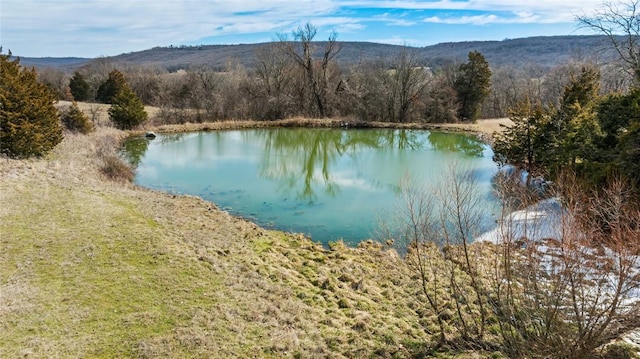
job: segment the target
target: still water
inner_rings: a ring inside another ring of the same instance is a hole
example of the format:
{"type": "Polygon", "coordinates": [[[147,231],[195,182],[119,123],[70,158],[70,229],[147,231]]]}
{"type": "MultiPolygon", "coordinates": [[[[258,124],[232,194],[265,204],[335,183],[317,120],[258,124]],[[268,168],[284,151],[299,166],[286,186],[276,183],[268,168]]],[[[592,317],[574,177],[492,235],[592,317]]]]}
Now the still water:
{"type": "Polygon", "coordinates": [[[490,147],[471,135],[420,130],[358,129],[290,129],[278,128],[189,133],[174,135],[159,135],[155,140],[133,139],[125,144],[125,155],[137,166],[135,182],[142,186],[174,193],[195,195],[215,203],[221,208],[266,227],[305,234],[322,243],[342,239],[350,245],[374,237],[378,219],[382,213],[398,203],[397,195],[402,178],[409,176],[422,182],[437,185],[454,161],[459,169],[477,171],[478,190],[489,202],[491,195],[491,179],[497,170],[491,158],[493,154],[490,147]]]}

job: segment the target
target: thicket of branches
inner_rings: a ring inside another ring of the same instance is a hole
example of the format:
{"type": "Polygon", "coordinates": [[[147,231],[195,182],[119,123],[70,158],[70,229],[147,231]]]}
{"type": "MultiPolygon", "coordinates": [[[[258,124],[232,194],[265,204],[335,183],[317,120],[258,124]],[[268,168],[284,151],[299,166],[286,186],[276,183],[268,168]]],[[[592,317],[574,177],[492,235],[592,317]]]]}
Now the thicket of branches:
{"type": "Polygon", "coordinates": [[[470,53],[467,62],[431,67],[427,59],[421,58],[408,47],[406,52],[394,58],[383,58],[377,61],[356,63],[341,67],[337,61],[341,47],[334,32],[326,41],[317,41],[315,27],[309,23],[292,33],[292,38],[282,35],[278,41],[265,45],[256,52],[254,67],[247,69],[230,61],[225,72],[202,68],[188,68],[171,73],[161,68],[130,68],[110,62],[106,59],[97,59],[71,76],[52,69],[42,69],[39,73],[39,80],[54,89],[60,99],[93,100],[108,104],[121,84],[126,82],[144,104],[159,106],[163,111],[162,122],[206,121],[237,119],[271,120],[297,116],[314,117],[339,117],[370,121],[407,122],[452,122],[462,119],[473,121],[482,115],[482,105],[489,92],[492,71],[483,55],[477,52],[470,53]]]}
{"type": "Polygon", "coordinates": [[[553,198],[542,203],[523,186],[521,191],[513,191],[514,185],[506,176],[495,188],[510,190],[494,208],[499,222],[490,236],[484,235],[482,213],[488,212],[478,199],[476,178],[469,169],[455,167],[444,175],[440,184],[427,189],[412,179],[403,183],[399,202],[381,225],[380,239],[394,239],[413,271],[416,282],[416,301],[423,305],[418,311],[424,319],[425,331],[431,334],[426,343],[427,350],[476,349],[499,352],[511,358],[593,358],[607,351],[603,346],[626,331],[634,328],[640,319],[637,299],[640,292],[640,210],[637,199],[630,194],[628,181],[614,180],[598,192],[585,190],[573,176],[565,176],[549,190],[553,198]],[[514,206],[522,210],[513,213],[514,206]],[[479,238],[484,241],[470,243],[479,238]]]}

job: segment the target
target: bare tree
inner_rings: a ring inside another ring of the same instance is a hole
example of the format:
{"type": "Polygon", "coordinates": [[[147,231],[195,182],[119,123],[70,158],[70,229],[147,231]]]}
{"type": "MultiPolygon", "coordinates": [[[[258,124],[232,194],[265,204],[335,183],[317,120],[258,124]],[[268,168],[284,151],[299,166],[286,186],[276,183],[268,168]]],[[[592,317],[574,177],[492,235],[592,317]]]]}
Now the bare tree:
{"type": "MultiPolygon", "coordinates": [[[[100,105],[94,104],[92,104],[89,109],[89,111],[91,115],[91,123],[92,121],[94,127],[100,126],[104,126],[102,119],[102,113],[105,112],[103,107],[100,107],[100,105]]],[[[106,121],[106,123],[111,124],[110,121],[106,121]]]]}
{"type": "Polygon", "coordinates": [[[278,50],[278,44],[267,44],[256,51],[256,65],[253,74],[253,78],[249,78],[243,85],[243,89],[250,99],[251,115],[256,119],[260,119],[273,120],[285,118],[289,113],[289,108],[291,101],[290,95],[293,79],[291,59],[282,51],[278,50]]]}
{"type": "Polygon", "coordinates": [[[131,69],[126,75],[130,86],[143,103],[150,105],[159,105],[158,98],[160,90],[160,80],[162,75],[167,71],[155,66],[146,66],[131,69]]]}
{"type": "MultiPolygon", "coordinates": [[[[606,188],[595,193],[584,192],[575,176],[561,176],[554,188],[554,197],[541,201],[527,191],[510,190],[508,195],[497,196],[502,200],[495,229],[479,236],[482,212],[489,209],[479,204],[473,173],[458,168],[446,174],[444,184],[435,189],[421,187],[415,180],[403,181],[400,190],[400,204],[383,222],[380,240],[395,239],[416,279],[416,299],[425,306],[438,328],[436,346],[454,345],[472,348],[491,348],[514,358],[577,358],[594,357],[603,345],[637,326],[640,316],[637,312],[640,287],[640,208],[628,182],[614,181],[606,188]],[[498,336],[484,334],[490,332],[498,336]]],[[[496,188],[508,188],[513,183],[505,183],[496,188]]]]}
{"type": "Polygon", "coordinates": [[[564,175],[559,182],[557,198],[533,204],[513,214],[504,213],[495,234],[498,245],[495,255],[494,275],[488,300],[497,319],[504,352],[511,357],[548,357],[578,358],[593,357],[596,349],[637,323],[638,317],[631,299],[637,297],[640,286],[639,254],[640,236],[637,220],[639,214],[637,204],[630,196],[629,184],[617,180],[598,194],[589,194],[581,190],[574,177],[564,175]]]}
{"type": "Polygon", "coordinates": [[[526,98],[526,93],[530,79],[526,73],[522,70],[506,66],[493,69],[491,79],[492,88],[489,95],[483,105],[483,113],[482,117],[487,118],[494,118],[507,117],[510,108],[514,108],[515,106],[526,98]]]}
{"type": "Polygon", "coordinates": [[[55,94],[57,99],[62,100],[71,100],[70,91],[68,88],[69,76],[62,71],[54,68],[43,68],[37,70],[37,78],[39,82],[43,83],[49,87],[55,94]]]}
{"type": "Polygon", "coordinates": [[[478,194],[476,177],[473,170],[453,164],[443,176],[441,184],[434,188],[424,188],[412,179],[403,181],[400,188],[400,205],[382,226],[382,238],[396,238],[402,250],[406,250],[406,259],[411,269],[417,274],[421,297],[435,316],[439,329],[437,345],[442,346],[453,342],[446,337],[447,327],[453,324],[466,347],[476,348],[484,345],[484,334],[489,312],[486,296],[487,291],[483,283],[483,267],[479,262],[482,257],[477,246],[472,247],[471,242],[479,233],[483,209],[478,194]]]}
{"type": "Polygon", "coordinates": [[[455,264],[450,271],[450,290],[455,303],[463,339],[478,344],[482,343],[484,339],[486,323],[488,313],[485,302],[485,289],[482,281],[478,254],[470,245],[473,240],[481,234],[480,229],[483,214],[487,209],[482,206],[479,193],[477,189],[478,183],[475,169],[465,168],[453,163],[442,181],[444,185],[438,188],[438,194],[441,204],[440,220],[444,243],[449,246],[448,260],[455,264]],[[464,285],[468,281],[472,290],[465,290],[464,285]],[[466,276],[456,275],[456,270],[461,270],[466,276]]]}
{"type": "MultiPolygon", "coordinates": [[[[406,51],[402,51],[396,58],[392,60],[391,69],[385,73],[388,79],[387,81],[388,96],[386,100],[390,119],[394,122],[407,122],[417,120],[411,114],[418,109],[418,104],[422,103],[422,99],[425,89],[429,82],[429,72],[430,70],[420,65],[416,53],[406,51]]],[[[416,112],[421,113],[421,111],[416,112]]]]}
{"type": "Polygon", "coordinates": [[[304,72],[305,84],[305,90],[309,99],[308,106],[308,114],[323,117],[327,116],[328,112],[327,103],[327,98],[329,87],[331,64],[334,60],[335,56],[340,52],[341,47],[337,41],[337,33],[333,32],[324,44],[321,57],[316,60],[315,55],[316,49],[313,42],[318,30],[308,22],[303,27],[299,27],[293,34],[294,42],[289,42],[285,36],[280,35],[280,41],[283,50],[298,66],[304,72]],[[315,108],[315,112],[310,108],[315,108]]]}
{"type": "Polygon", "coordinates": [[[426,122],[449,123],[454,123],[458,120],[457,115],[459,107],[456,91],[452,86],[444,73],[438,73],[430,83],[427,90],[427,95],[424,100],[424,113],[426,122]]]}
{"type": "Polygon", "coordinates": [[[342,101],[341,102],[342,115],[356,115],[359,119],[367,121],[377,121],[386,120],[386,114],[384,101],[379,100],[387,96],[387,90],[385,82],[386,66],[382,60],[374,62],[362,62],[350,69],[348,73],[348,77],[340,83],[342,101]]]}
{"type": "Polygon", "coordinates": [[[581,26],[592,29],[606,36],[621,60],[626,64],[630,73],[634,75],[636,83],[640,83],[640,10],[639,8],[640,0],[624,0],[619,2],[604,2],[599,10],[597,10],[594,16],[578,16],[577,19],[581,26]]]}

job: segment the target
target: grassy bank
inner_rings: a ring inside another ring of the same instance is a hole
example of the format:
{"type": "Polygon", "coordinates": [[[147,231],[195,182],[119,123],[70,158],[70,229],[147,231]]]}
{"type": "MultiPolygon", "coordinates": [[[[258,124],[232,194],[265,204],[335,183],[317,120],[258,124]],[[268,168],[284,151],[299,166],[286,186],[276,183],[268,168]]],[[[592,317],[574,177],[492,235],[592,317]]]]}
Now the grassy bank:
{"type": "MultiPolygon", "coordinates": [[[[214,204],[192,196],[177,196],[141,188],[119,178],[128,174],[112,162],[121,140],[131,134],[106,126],[106,111],[84,107],[86,111],[96,113],[97,131],[88,135],[66,134],[63,142],[44,158],[23,160],[0,159],[0,358],[124,358],[128,357],[151,358],[237,358],[307,358],[426,357],[455,358],[501,357],[499,314],[487,312],[485,337],[479,341],[461,339],[456,313],[470,324],[478,323],[478,303],[490,304],[486,299],[473,299],[470,276],[463,273],[461,249],[454,246],[441,251],[430,245],[419,248],[430,272],[421,278],[415,267],[386,245],[368,240],[353,248],[335,242],[328,249],[300,235],[268,230],[220,210],[214,204]],[[446,333],[446,346],[434,350],[441,329],[446,333]],[[444,267],[451,268],[450,277],[442,277],[444,267]],[[433,287],[421,288],[423,278],[433,287]],[[429,307],[428,295],[438,299],[429,307]],[[432,308],[437,307],[441,327],[432,308]]],[[[499,267],[500,246],[471,244],[470,251],[482,288],[491,288],[489,272],[499,267]]],[[[219,122],[144,128],[152,131],[167,132],[264,127],[265,122],[219,122]]],[[[467,125],[455,125],[456,130],[490,133],[509,120],[489,120],[467,125]]],[[[340,121],[295,119],[274,123],[279,126],[341,126],[340,121]]],[[[406,125],[410,128],[425,128],[421,125],[406,125]]]]}
{"type": "Polygon", "coordinates": [[[105,156],[127,134],[105,126],[90,135],[67,134],[63,142],[45,158],[25,160],[0,159],[0,357],[330,357],[407,356],[423,351],[431,339],[424,322],[428,317],[416,302],[410,272],[395,252],[375,243],[364,243],[355,249],[337,245],[331,251],[298,235],[266,230],[219,210],[215,205],[194,197],[174,196],[107,179],[101,170],[105,156]]]}

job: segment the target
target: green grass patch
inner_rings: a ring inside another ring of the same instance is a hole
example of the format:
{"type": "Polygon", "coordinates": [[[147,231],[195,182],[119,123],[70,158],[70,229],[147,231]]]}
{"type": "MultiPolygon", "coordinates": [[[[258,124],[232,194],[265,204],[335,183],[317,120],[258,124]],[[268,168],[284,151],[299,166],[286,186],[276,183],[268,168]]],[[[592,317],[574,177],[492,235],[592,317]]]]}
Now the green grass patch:
{"type": "Polygon", "coordinates": [[[0,269],[4,302],[13,303],[0,319],[0,357],[12,357],[25,354],[44,355],[52,349],[63,356],[100,357],[114,357],[133,356],[140,341],[171,335],[175,327],[191,319],[194,308],[207,308],[211,303],[204,294],[217,291],[221,283],[205,266],[189,257],[158,254],[165,252],[168,238],[161,232],[154,220],[144,215],[134,201],[84,190],[40,186],[36,183],[25,183],[20,193],[13,193],[12,200],[20,201],[19,212],[7,213],[1,220],[2,246],[0,269]],[[24,286],[21,291],[12,290],[12,285],[24,286]]]}

